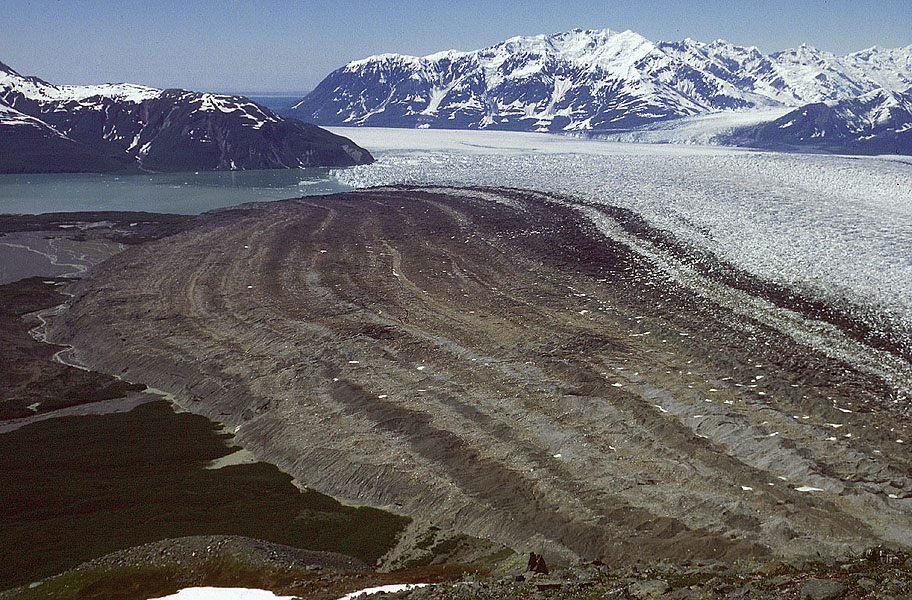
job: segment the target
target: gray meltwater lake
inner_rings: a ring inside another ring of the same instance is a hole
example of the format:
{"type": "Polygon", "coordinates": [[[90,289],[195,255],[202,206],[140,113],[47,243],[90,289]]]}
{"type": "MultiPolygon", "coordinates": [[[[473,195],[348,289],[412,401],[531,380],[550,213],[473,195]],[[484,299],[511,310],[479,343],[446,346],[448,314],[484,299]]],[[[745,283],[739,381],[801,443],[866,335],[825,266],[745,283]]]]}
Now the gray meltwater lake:
{"type": "Polygon", "coordinates": [[[334,193],[353,189],[336,181],[329,168],[309,169],[172,173],[129,175],[91,174],[46,174],[0,175],[0,213],[18,213],[35,214],[49,212],[87,211],[145,211],[163,213],[198,214],[209,210],[250,202],[334,193]]]}

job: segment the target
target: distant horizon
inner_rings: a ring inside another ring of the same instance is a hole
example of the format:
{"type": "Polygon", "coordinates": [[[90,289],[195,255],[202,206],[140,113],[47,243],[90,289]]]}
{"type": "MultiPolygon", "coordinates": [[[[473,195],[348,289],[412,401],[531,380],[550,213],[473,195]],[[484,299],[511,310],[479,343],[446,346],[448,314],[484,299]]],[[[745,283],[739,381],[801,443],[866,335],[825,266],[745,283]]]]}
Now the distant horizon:
{"type": "Polygon", "coordinates": [[[685,1],[619,0],[608,6],[597,0],[569,0],[556,6],[553,2],[506,0],[493,4],[480,0],[455,0],[445,6],[435,0],[314,1],[266,0],[251,2],[215,0],[151,0],[138,11],[134,5],[113,0],[6,0],[5,34],[0,41],[0,60],[24,75],[33,75],[56,84],[92,84],[128,82],[160,88],[180,88],[204,91],[242,91],[246,94],[292,94],[312,90],[327,74],[351,61],[386,52],[422,56],[448,50],[473,51],[516,36],[548,35],[575,29],[631,30],[654,42],[693,39],[706,42],[722,39],[740,46],[756,46],[766,54],[798,47],[804,43],[840,56],[872,47],[893,48],[912,46],[912,4],[906,0],[810,0],[794,4],[789,0],[691,0],[685,1]]]}
{"type": "MultiPolygon", "coordinates": [[[[247,89],[243,87],[216,88],[212,89],[192,88],[183,88],[188,90],[227,95],[293,97],[299,96],[303,97],[313,91],[317,84],[307,89],[247,89]]],[[[112,81],[97,81],[85,82],[69,81],[65,82],[55,81],[36,73],[24,72],[0,57],[0,63],[4,63],[24,76],[35,76],[57,85],[88,85],[128,83],[165,89],[169,87],[181,87],[179,86],[154,86],[141,81],[132,80],[112,81]]],[[[892,49],[910,47],[912,43],[898,46],[891,46],[876,44],[844,53],[838,53],[829,49],[805,43],[770,51],[760,49],[765,55],[800,47],[804,44],[841,56],[847,55],[876,47],[884,49],[892,49]]],[[[532,37],[540,35],[552,35],[566,32],[574,29],[589,30],[597,29],[578,27],[565,30],[547,33],[519,34],[505,38],[487,46],[465,50],[450,48],[439,50],[425,54],[409,56],[425,56],[446,51],[469,52],[485,48],[514,37],[532,37]]],[[[662,42],[682,41],[687,38],[700,42],[709,43],[720,40],[744,47],[757,46],[753,44],[740,44],[719,38],[711,40],[705,39],[696,39],[689,35],[676,40],[667,39],[659,40],[650,39],[653,43],[662,42]]],[[[384,53],[383,52],[352,59],[353,61],[384,53]]],[[[600,28],[623,33],[626,29],[600,28]]],[[[349,63],[344,63],[335,68],[340,68],[349,63]]],[[[401,51],[395,54],[407,55],[401,51]]]]}
{"type": "Polygon", "coordinates": [[[221,89],[217,90],[205,90],[213,93],[220,94],[239,95],[250,96],[283,97],[287,96],[292,97],[299,95],[305,95],[311,92],[313,89],[303,90],[248,90],[226,89],[221,89]]]}

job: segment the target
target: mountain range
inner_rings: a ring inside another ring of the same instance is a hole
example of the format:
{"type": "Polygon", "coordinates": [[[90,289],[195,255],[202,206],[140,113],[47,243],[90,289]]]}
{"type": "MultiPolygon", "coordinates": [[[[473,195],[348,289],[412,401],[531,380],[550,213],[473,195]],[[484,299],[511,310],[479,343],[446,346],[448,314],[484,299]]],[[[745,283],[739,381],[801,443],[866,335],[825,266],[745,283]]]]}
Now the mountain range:
{"type": "MultiPolygon", "coordinates": [[[[912,46],[893,49],[872,48],[841,56],[806,45],[770,54],[721,40],[705,43],[688,39],[678,42],[652,42],[632,31],[574,30],[562,33],[513,38],[486,48],[467,52],[449,50],[423,57],[387,53],[354,61],[331,73],[312,92],[284,113],[323,125],[493,129],[557,132],[609,132],[629,130],[663,121],[720,111],[746,111],[781,107],[830,106],[856,100],[860,105],[834,109],[833,119],[871,102],[889,101],[889,93],[901,93],[912,86],[912,46]]],[[[745,133],[738,138],[746,142],[755,138],[745,133]]],[[[792,115],[796,123],[805,117],[792,115]]]]}
{"type": "Polygon", "coordinates": [[[174,89],[163,90],[132,84],[111,84],[88,86],[58,86],[34,77],[24,76],[0,62],[0,172],[65,172],[162,171],[287,168],[318,166],[342,166],[372,162],[371,154],[349,140],[311,124],[284,117],[241,96],[229,96],[174,89]]]}
{"type": "Polygon", "coordinates": [[[124,84],[62,86],[22,75],[0,62],[0,172],[69,171],[161,171],[342,166],[373,161],[368,151],[315,125],[369,126],[569,132],[660,141],[664,131],[693,129],[694,118],[712,117],[695,140],[678,133],[668,136],[675,141],[699,141],[765,148],[855,153],[912,153],[912,46],[890,49],[876,47],[841,56],[806,45],[770,54],[721,40],[705,43],[692,40],[654,43],[631,31],[577,29],[563,33],[512,38],[484,49],[466,52],[452,50],[421,57],[387,53],[351,62],[328,75],[311,93],[289,108],[276,112],[244,97],[124,84]]]}
{"type": "Polygon", "coordinates": [[[853,154],[912,154],[912,87],[904,92],[898,92],[878,89],[857,97],[828,102],[805,105],[773,121],[736,129],[730,133],[717,136],[716,143],[782,150],[817,150],[853,154]]]}

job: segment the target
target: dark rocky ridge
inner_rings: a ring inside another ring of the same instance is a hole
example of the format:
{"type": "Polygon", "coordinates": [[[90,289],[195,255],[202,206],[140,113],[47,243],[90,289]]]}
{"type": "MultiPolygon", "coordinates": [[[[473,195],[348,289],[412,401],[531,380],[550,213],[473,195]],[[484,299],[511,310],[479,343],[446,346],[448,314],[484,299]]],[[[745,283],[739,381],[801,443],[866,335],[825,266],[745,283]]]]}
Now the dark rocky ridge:
{"type": "Polygon", "coordinates": [[[656,562],[616,569],[597,563],[581,564],[566,569],[560,568],[547,575],[515,573],[505,577],[468,577],[459,582],[438,584],[393,595],[396,600],[499,600],[504,598],[546,600],[702,600],[706,599],[725,600],[907,600],[912,592],[912,559],[908,554],[883,548],[872,548],[868,554],[841,561],[787,562],[742,561],[734,563],[708,561],[656,562]]]}
{"type": "Polygon", "coordinates": [[[27,120],[23,119],[7,120],[0,119],[0,172],[8,173],[57,172],[93,172],[128,171],[136,167],[128,157],[109,148],[97,148],[75,141],[60,134],[50,126],[37,119],[27,120]]]}
{"type": "Polygon", "coordinates": [[[282,117],[242,96],[225,96],[173,89],[164,91],[125,84],[92,87],[56,86],[33,77],[23,77],[0,62],[0,109],[13,110],[33,118],[37,123],[25,123],[20,119],[0,119],[0,137],[4,150],[0,158],[0,172],[149,171],[171,171],[292,168],[318,166],[346,166],[372,162],[371,154],[347,139],[308,123],[282,117]]]}
{"type": "Polygon", "coordinates": [[[907,421],[891,404],[882,382],[743,315],[736,314],[672,281],[624,244],[604,238],[568,203],[529,191],[420,189],[390,189],[239,207],[202,215],[191,230],[131,249],[101,265],[55,325],[55,340],[75,344],[77,358],[91,367],[172,392],[184,407],[238,428],[238,442],[313,488],[354,502],[380,506],[560,560],[588,557],[624,562],[647,556],[736,558],[741,556],[839,554],[883,540],[909,543],[910,468],[907,421]],[[841,407],[868,406],[847,414],[841,407]]]}
{"type": "Polygon", "coordinates": [[[234,535],[204,535],[160,540],[105,555],[82,564],[79,568],[84,570],[105,566],[120,566],[126,564],[148,566],[185,565],[191,563],[201,564],[214,558],[225,558],[286,567],[305,567],[310,566],[314,569],[327,568],[350,571],[370,571],[369,565],[353,557],[333,552],[309,550],[257,539],[234,535]]]}
{"type": "Polygon", "coordinates": [[[718,139],[719,143],[780,150],[820,151],[853,154],[912,154],[912,88],[903,92],[893,92],[882,90],[833,103],[816,103],[803,106],[771,122],[740,129],[718,139]]]}

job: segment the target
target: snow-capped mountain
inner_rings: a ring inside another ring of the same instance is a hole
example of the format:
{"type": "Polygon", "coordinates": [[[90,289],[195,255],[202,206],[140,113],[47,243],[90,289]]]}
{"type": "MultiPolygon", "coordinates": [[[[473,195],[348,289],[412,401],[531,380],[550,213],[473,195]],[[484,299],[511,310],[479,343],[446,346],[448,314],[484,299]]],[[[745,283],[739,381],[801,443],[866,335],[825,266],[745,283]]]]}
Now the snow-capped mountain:
{"type": "Polygon", "coordinates": [[[576,30],[563,33],[513,38],[487,48],[469,52],[447,51],[423,57],[387,54],[354,61],[332,73],[286,114],[323,124],[413,127],[514,129],[541,131],[591,131],[628,129],[652,122],[729,109],[769,108],[848,98],[883,88],[894,91],[905,89],[912,80],[912,46],[891,50],[874,48],[841,57],[807,46],[767,55],[752,47],[742,47],[720,40],[708,44],[691,40],[654,43],[631,31],[576,30]]]}
{"type": "Polygon", "coordinates": [[[731,136],[720,141],[748,146],[784,149],[791,148],[810,149],[857,154],[883,154],[887,153],[912,154],[912,87],[903,92],[880,89],[850,99],[810,104],[799,108],[771,122],[738,130],[731,136]]]}
{"type": "Polygon", "coordinates": [[[890,90],[897,91],[912,87],[912,45],[906,47],[893,49],[883,49],[876,46],[850,54],[844,58],[844,62],[851,72],[876,83],[878,87],[890,90]]]}
{"type": "Polygon", "coordinates": [[[128,170],[131,162],[125,157],[99,151],[66,137],[39,119],[32,117],[0,103],[0,172],[11,173],[42,172],[87,172],[128,170]]]}
{"type": "Polygon", "coordinates": [[[242,96],[228,96],[179,90],[164,90],[129,84],[110,84],[90,86],[57,86],[34,77],[25,77],[0,62],[0,125],[3,129],[4,151],[0,161],[0,171],[99,171],[141,169],[155,171],[230,169],[257,169],[350,165],[372,161],[370,154],[346,138],[332,134],[314,125],[282,117],[242,96]],[[26,154],[6,152],[15,145],[26,154]]]}

